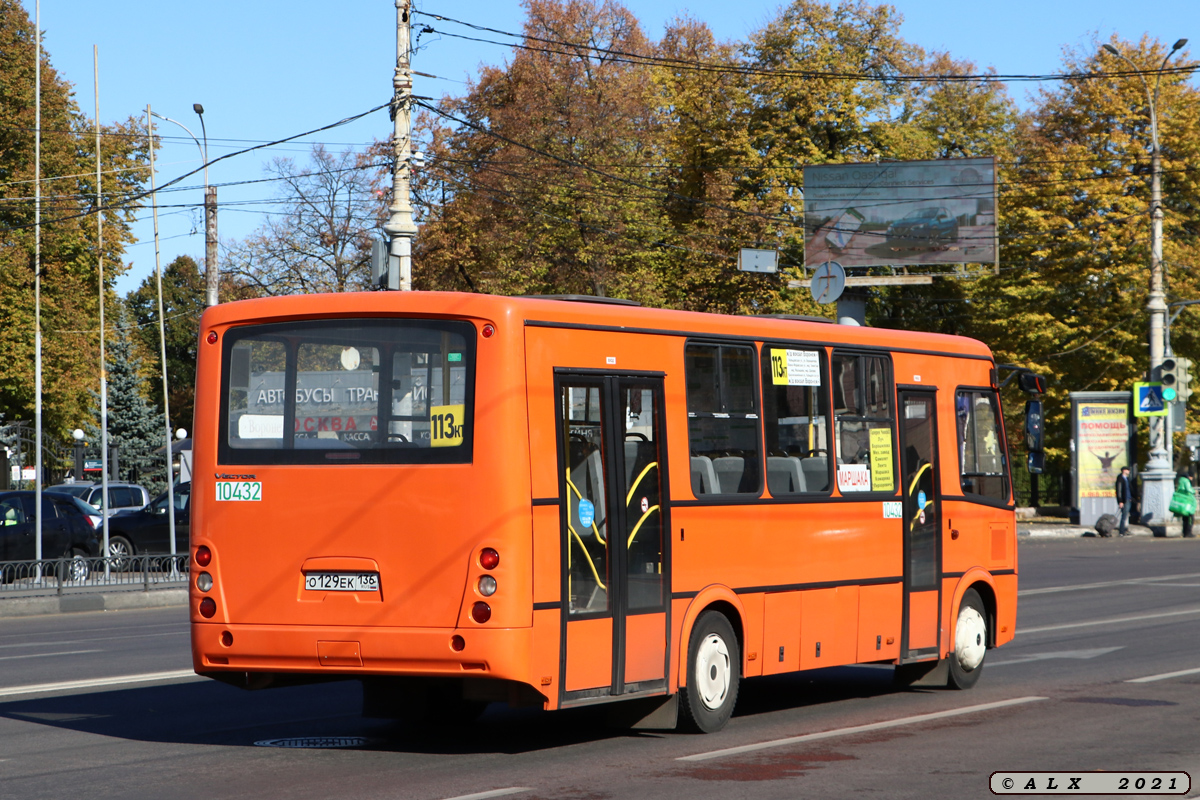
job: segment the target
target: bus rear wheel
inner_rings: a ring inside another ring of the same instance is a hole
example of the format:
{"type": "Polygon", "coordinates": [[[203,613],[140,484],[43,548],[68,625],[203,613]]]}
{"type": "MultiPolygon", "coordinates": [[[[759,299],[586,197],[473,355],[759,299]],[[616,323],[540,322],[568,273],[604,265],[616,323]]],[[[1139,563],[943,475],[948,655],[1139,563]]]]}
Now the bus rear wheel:
{"type": "Polygon", "coordinates": [[[988,638],[986,609],[978,593],[973,589],[967,589],[961,602],[955,628],[954,650],[949,657],[949,675],[948,684],[951,688],[962,689],[972,688],[978,681],[981,675],[986,654],[988,638]]]}
{"type": "Polygon", "coordinates": [[[736,635],[726,615],[710,610],[701,614],[694,625],[689,643],[687,685],[681,691],[681,705],[680,726],[685,729],[706,733],[716,732],[725,726],[732,714],[736,702],[740,679],[741,658],[736,635]]]}

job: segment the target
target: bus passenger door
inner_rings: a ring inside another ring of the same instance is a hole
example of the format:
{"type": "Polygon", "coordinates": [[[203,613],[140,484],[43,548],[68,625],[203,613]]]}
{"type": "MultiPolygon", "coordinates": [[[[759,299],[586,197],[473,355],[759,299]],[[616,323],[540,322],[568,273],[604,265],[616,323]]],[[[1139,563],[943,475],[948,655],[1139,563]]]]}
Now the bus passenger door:
{"type": "Polygon", "coordinates": [[[662,380],[656,377],[623,377],[561,374],[557,382],[560,497],[563,501],[563,686],[566,704],[601,697],[659,691],[666,689],[667,643],[668,528],[663,500],[666,477],[662,380]]]}
{"type": "Polygon", "coordinates": [[[902,480],[904,519],[904,592],[901,661],[925,659],[938,656],[940,628],[941,543],[940,536],[940,498],[938,492],[938,478],[936,414],[936,394],[931,391],[900,390],[900,444],[902,452],[902,480]]]}

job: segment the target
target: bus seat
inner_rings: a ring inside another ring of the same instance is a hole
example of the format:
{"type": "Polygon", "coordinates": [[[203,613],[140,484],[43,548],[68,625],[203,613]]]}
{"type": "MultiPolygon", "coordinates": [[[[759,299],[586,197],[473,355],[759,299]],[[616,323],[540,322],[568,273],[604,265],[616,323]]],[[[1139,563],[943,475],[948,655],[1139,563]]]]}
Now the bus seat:
{"type": "Polygon", "coordinates": [[[712,494],[717,492],[717,481],[712,460],[705,456],[691,456],[691,476],[693,492],[697,496],[704,494],[712,494]]]}
{"type": "Polygon", "coordinates": [[[794,457],[767,457],[768,486],[772,495],[776,496],[807,492],[806,483],[800,460],[794,457]]]}
{"type": "Polygon", "coordinates": [[[727,456],[714,459],[712,463],[718,479],[720,492],[730,494],[738,492],[745,470],[745,459],[739,456],[727,456]]]}
{"type": "Polygon", "coordinates": [[[808,492],[820,492],[827,491],[829,487],[828,460],[826,456],[814,456],[805,458],[800,461],[808,492]]]}

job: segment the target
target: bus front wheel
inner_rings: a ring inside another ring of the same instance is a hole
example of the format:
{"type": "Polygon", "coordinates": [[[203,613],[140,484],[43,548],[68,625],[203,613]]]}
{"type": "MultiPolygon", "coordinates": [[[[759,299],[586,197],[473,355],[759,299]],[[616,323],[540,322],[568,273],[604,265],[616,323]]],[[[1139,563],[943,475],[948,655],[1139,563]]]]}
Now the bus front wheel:
{"type": "Polygon", "coordinates": [[[959,689],[969,689],[977,683],[982,673],[988,638],[986,609],[978,593],[973,589],[967,589],[961,602],[955,628],[954,652],[949,656],[949,687],[959,689]]]}
{"type": "Polygon", "coordinates": [[[741,661],[737,639],[729,620],[721,612],[709,610],[701,614],[693,627],[688,652],[687,685],[681,691],[681,727],[698,732],[711,733],[722,729],[730,718],[736,702],[739,685],[741,661]]]}

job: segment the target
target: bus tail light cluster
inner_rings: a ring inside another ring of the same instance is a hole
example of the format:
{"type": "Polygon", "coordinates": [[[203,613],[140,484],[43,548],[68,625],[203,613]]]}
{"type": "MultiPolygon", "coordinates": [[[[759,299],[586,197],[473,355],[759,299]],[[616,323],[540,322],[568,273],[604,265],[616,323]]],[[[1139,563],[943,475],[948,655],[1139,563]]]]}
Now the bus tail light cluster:
{"type": "MultiPolygon", "coordinates": [[[[500,557],[498,551],[490,547],[485,547],[479,553],[478,562],[484,569],[490,571],[495,569],[500,564],[500,557]]],[[[476,589],[479,594],[484,597],[491,597],[496,593],[498,586],[496,578],[489,574],[484,574],[477,580],[476,589]]],[[[487,603],[478,602],[473,605],[471,612],[471,618],[479,624],[487,621],[491,618],[491,608],[487,603]]]]}

